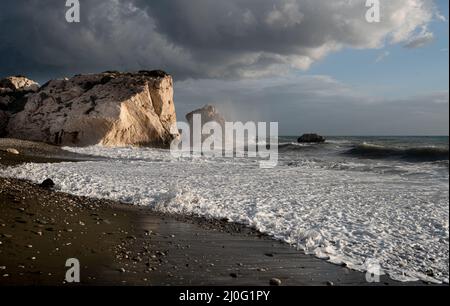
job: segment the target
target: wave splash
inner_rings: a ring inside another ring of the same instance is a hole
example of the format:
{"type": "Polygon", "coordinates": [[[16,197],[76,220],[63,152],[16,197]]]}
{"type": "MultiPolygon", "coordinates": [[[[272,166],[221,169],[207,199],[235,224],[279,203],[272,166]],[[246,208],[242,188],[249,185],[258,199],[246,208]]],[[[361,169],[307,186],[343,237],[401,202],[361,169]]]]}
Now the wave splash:
{"type": "Polygon", "coordinates": [[[364,143],[351,148],[343,154],[355,157],[374,159],[399,159],[412,162],[428,162],[449,160],[449,149],[441,147],[405,147],[387,146],[364,143]]]}

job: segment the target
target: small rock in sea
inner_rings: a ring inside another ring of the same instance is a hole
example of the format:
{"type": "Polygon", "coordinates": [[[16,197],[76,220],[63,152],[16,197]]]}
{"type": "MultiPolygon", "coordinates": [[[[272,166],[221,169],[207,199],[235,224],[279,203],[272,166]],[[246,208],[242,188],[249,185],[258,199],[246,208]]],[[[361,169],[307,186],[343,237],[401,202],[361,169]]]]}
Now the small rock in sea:
{"type": "Polygon", "coordinates": [[[275,255],[271,253],[266,253],[265,256],[269,257],[273,257],[275,255]]]}
{"type": "Polygon", "coordinates": [[[276,278],[272,278],[270,281],[270,285],[273,286],[281,286],[282,282],[280,279],[276,278]]]}
{"type": "Polygon", "coordinates": [[[328,286],[334,286],[334,283],[331,281],[327,281],[326,284],[328,286]]]}
{"type": "Polygon", "coordinates": [[[324,137],[317,134],[303,134],[298,140],[299,143],[323,143],[327,140],[324,137]]]}
{"type": "Polygon", "coordinates": [[[238,277],[237,273],[230,273],[230,276],[233,278],[237,278],[238,277]]]}
{"type": "Polygon", "coordinates": [[[55,184],[52,179],[47,179],[43,181],[40,185],[40,187],[50,189],[48,188],[52,188],[56,185],[55,184]]]}
{"type": "Polygon", "coordinates": [[[16,155],[19,155],[20,153],[17,149],[11,148],[7,148],[6,151],[8,153],[16,155]]]}

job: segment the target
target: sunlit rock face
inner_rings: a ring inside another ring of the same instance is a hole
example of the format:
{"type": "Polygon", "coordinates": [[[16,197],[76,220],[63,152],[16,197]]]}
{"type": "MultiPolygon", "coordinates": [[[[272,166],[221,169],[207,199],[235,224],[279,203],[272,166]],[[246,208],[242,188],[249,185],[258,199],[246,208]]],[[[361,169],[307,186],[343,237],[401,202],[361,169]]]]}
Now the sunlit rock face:
{"type": "Polygon", "coordinates": [[[16,114],[10,119],[8,126],[8,136],[14,138],[38,141],[60,145],[75,146],[84,146],[100,144],[106,146],[150,146],[167,147],[175,135],[171,134],[171,129],[176,123],[176,116],[173,98],[173,81],[171,76],[162,71],[142,71],[135,73],[107,72],[89,75],[77,75],[70,79],[53,80],[42,86],[39,91],[29,96],[23,111],[16,114]]]}

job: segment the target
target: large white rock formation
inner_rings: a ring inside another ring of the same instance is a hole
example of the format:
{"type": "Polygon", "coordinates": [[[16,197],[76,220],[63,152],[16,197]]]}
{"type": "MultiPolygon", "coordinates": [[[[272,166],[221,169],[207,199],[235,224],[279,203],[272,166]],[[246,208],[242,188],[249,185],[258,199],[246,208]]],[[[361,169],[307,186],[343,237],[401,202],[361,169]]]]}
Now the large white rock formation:
{"type": "Polygon", "coordinates": [[[71,146],[85,146],[99,144],[107,146],[126,146],[131,145],[168,146],[175,135],[171,133],[177,129],[171,129],[176,123],[176,117],[173,96],[173,81],[171,76],[161,71],[141,71],[137,73],[106,72],[101,74],[79,75],[69,79],[53,80],[42,86],[39,91],[29,96],[24,109],[11,117],[7,126],[8,137],[71,146]]]}

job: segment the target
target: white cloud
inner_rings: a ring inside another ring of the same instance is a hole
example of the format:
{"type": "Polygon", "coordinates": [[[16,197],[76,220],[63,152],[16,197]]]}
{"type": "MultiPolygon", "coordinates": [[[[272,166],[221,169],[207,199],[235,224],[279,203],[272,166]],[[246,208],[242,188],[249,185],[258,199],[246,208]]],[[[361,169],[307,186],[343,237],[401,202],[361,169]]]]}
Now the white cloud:
{"type": "Polygon", "coordinates": [[[426,27],[424,27],[420,33],[408,40],[404,46],[411,49],[420,48],[425,46],[432,42],[434,39],[434,35],[433,33],[428,31],[426,27]]]}

